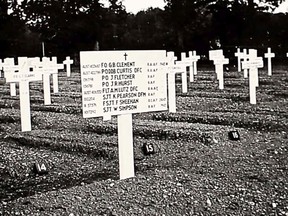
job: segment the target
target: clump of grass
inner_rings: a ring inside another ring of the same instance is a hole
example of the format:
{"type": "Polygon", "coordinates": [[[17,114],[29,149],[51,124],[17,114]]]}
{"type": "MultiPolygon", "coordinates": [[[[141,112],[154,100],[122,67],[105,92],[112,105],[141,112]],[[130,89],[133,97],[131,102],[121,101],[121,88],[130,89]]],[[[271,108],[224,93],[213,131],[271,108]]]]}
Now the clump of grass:
{"type": "Polygon", "coordinates": [[[20,116],[16,116],[5,114],[0,114],[0,123],[18,123],[22,120],[20,120],[20,116]]]}
{"type": "Polygon", "coordinates": [[[105,144],[106,143],[98,143],[101,145],[88,145],[77,140],[72,142],[70,141],[65,141],[61,140],[57,141],[58,140],[52,140],[43,138],[39,139],[34,137],[27,137],[14,135],[10,135],[5,137],[6,141],[15,142],[19,145],[28,147],[33,148],[43,148],[48,149],[53,151],[69,153],[70,154],[84,154],[90,157],[101,159],[100,158],[110,159],[108,160],[115,159],[117,156],[117,149],[105,144]]]}

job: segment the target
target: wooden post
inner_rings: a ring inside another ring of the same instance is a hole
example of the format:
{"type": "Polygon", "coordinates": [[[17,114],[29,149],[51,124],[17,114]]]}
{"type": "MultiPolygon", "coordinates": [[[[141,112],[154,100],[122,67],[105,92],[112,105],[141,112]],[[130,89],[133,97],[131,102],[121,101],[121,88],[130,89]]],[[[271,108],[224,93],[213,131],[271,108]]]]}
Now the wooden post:
{"type": "Polygon", "coordinates": [[[132,114],[122,114],[117,116],[118,118],[118,139],[119,161],[119,165],[120,179],[124,179],[133,177],[135,176],[134,165],[134,160],[133,141],[133,137],[132,118],[132,114]]]}
{"type": "Polygon", "coordinates": [[[272,74],[272,64],[271,59],[275,57],[275,53],[271,53],[271,49],[269,46],[267,53],[265,53],[265,58],[269,59],[268,60],[268,76],[271,76],[272,74]]]}
{"type": "Polygon", "coordinates": [[[68,55],[66,58],[66,60],[62,61],[64,62],[62,63],[66,65],[66,69],[67,77],[70,77],[71,75],[71,65],[72,65],[74,61],[71,59],[70,58],[68,55]]]}
{"type": "MultiPolygon", "coordinates": [[[[19,70],[19,66],[17,65],[15,65],[14,58],[5,58],[4,61],[3,65],[4,77],[6,77],[6,75],[4,74],[13,73],[18,70],[19,70]]],[[[10,83],[10,96],[16,96],[16,83],[10,83]]]]}
{"type": "Polygon", "coordinates": [[[169,112],[171,112],[175,113],[176,111],[176,96],[175,79],[175,75],[176,75],[173,70],[174,65],[175,67],[175,62],[177,59],[178,58],[174,56],[174,52],[167,52],[168,64],[168,98],[168,102],[169,112]]]}
{"type": "MultiPolygon", "coordinates": [[[[243,62],[247,62],[248,58],[248,53],[247,49],[244,49],[243,52],[243,62]]],[[[244,78],[248,78],[248,68],[244,68],[244,75],[243,73],[244,77],[244,78]]]]}
{"type": "Polygon", "coordinates": [[[224,89],[224,76],[223,65],[225,64],[229,64],[229,59],[225,58],[223,54],[223,50],[210,50],[209,53],[209,58],[211,61],[212,59],[215,66],[215,70],[217,75],[217,79],[219,80],[219,89],[224,89]]]}
{"type": "Polygon", "coordinates": [[[249,87],[250,103],[252,104],[256,104],[256,88],[259,84],[258,69],[259,68],[263,67],[263,59],[259,57],[257,57],[257,50],[251,49],[249,51],[249,61],[242,62],[242,67],[248,69],[249,69],[249,87]]]}
{"type": "Polygon", "coordinates": [[[238,72],[241,72],[241,55],[244,53],[241,53],[240,48],[237,48],[237,52],[235,54],[236,58],[237,56],[238,68],[238,72]]]}

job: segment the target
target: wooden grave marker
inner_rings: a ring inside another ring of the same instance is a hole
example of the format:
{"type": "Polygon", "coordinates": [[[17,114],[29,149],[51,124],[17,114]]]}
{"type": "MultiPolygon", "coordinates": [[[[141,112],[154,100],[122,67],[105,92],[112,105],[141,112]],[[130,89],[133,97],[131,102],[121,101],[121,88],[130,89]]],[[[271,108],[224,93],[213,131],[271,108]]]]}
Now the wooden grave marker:
{"type": "Polygon", "coordinates": [[[74,62],[71,58],[70,60],[70,56],[67,56],[65,60],[63,61],[63,65],[64,64],[66,69],[67,77],[70,77],[71,75],[71,66],[74,62]]]}
{"type": "Polygon", "coordinates": [[[19,83],[20,108],[21,118],[21,130],[24,131],[31,131],[31,123],[30,104],[29,83],[29,82],[40,81],[42,80],[41,74],[34,73],[29,71],[28,61],[28,57],[18,57],[18,60],[19,72],[14,72],[16,71],[5,73],[6,82],[9,83],[19,83]]]}
{"type": "MultiPolygon", "coordinates": [[[[244,50],[243,48],[243,53],[242,57],[243,61],[240,63],[245,62],[247,62],[249,58],[248,50],[245,48],[244,50]]],[[[248,78],[248,68],[243,68],[242,66],[243,70],[243,74],[244,78],[248,78]]]]}
{"type": "Polygon", "coordinates": [[[241,72],[241,59],[243,58],[243,54],[245,53],[241,52],[240,48],[237,48],[237,52],[235,53],[235,57],[237,57],[237,61],[238,65],[237,63],[238,68],[238,72],[241,72]]]}
{"type": "Polygon", "coordinates": [[[162,50],[152,51],[90,51],[80,52],[80,62],[82,93],[82,97],[83,117],[85,118],[117,115],[118,123],[118,137],[119,167],[120,179],[130,178],[135,176],[134,167],[133,142],[132,119],[132,113],[150,112],[157,111],[167,110],[167,71],[160,69],[161,65],[166,68],[168,64],[166,55],[166,51],[162,50]]]}
{"type": "Polygon", "coordinates": [[[266,54],[265,52],[265,56],[263,57],[267,58],[268,62],[268,67],[267,65],[268,69],[268,76],[271,76],[272,74],[272,61],[271,59],[275,57],[275,53],[273,53],[272,54],[271,49],[269,46],[266,54]]]}
{"type": "MultiPolygon", "coordinates": [[[[5,58],[3,64],[4,77],[6,78],[5,74],[11,73],[15,73],[14,72],[19,70],[19,66],[15,64],[14,58],[5,58]]],[[[10,96],[16,96],[16,83],[11,82],[10,85],[10,96]]]]}
{"type": "Polygon", "coordinates": [[[217,75],[217,79],[219,80],[219,89],[224,89],[224,72],[223,65],[225,64],[229,64],[229,59],[224,57],[223,52],[223,50],[212,50],[210,51],[209,52],[209,58],[211,61],[212,59],[215,66],[215,70],[217,75]]]}
{"type": "MultiPolygon", "coordinates": [[[[169,96],[168,102],[169,112],[176,112],[176,94],[175,77],[177,72],[175,63],[177,59],[177,58],[174,54],[174,52],[170,51],[171,52],[167,52],[168,66],[168,98],[169,96]]],[[[182,69],[181,70],[182,72],[182,69]]]]}
{"type": "Polygon", "coordinates": [[[251,49],[249,49],[249,61],[246,61],[242,62],[242,66],[245,70],[245,68],[249,70],[249,85],[250,103],[252,104],[256,104],[256,87],[259,85],[258,68],[262,68],[264,64],[263,63],[263,58],[261,57],[257,57],[257,50],[251,49]]]}
{"type": "MultiPolygon", "coordinates": [[[[51,65],[50,58],[48,57],[44,57],[42,58],[42,62],[40,62],[40,64],[36,72],[42,74],[43,86],[44,100],[44,104],[46,105],[50,105],[51,103],[51,94],[50,81],[51,75],[56,73],[56,75],[58,71],[52,70],[51,65]]],[[[54,84],[53,82],[53,86],[55,86],[54,84]]]]}
{"type": "Polygon", "coordinates": [[[63,69],[64,69],[64,65],[62,64],[58,64],[57,61],[57,57],[52,57],[51,61],[51,65],[50,63],[49,66],[53,72],[52,74],[53,84],[53,93],[57,93],[59,92],[58,79],[58,70],[63,69]]]}
{"type": "Polygon", "coordinates": [[[197,75],[198,74],[197,63],[199,59],[200,61],[200,56],[196,54],[196,53],[195,49],[192,53],[193,54],[192,58],[194,62],[194,66],[193,64],[194,70],[194,75],[197,75]]]}
{"type": "Polygon", "coordinates": [[[190,82],[194,82],[194,75],[197,75],[197,62],[200,58],[200,56],[196,55],[196,51],[190,51],[189,50],[187,59],[193,62],[192,63],[192,64],[189,69],[189,80],[190,82]]]}
{"type": "Polygon", "coordinates": [[[182,87],[182,93],[186,93],[188,92],[187,75],[187,67],[188,67],[192,66],[192,62],[186,58],[186,53],[182,52],[181,55],[181,59],[180,61],[176,61],[176,66],[179,66],[178,70],[183,71],[179,73],[181,73],[182,87]]]}

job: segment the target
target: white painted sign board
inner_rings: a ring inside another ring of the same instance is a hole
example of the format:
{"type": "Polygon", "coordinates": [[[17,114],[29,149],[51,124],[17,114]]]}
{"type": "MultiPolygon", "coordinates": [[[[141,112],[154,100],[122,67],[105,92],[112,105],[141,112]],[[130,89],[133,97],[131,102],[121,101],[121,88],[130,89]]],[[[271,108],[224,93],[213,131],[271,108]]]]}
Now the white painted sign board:
{"type": "Polygon", "coordinates": [[[84,52],[80,52],[80,63],[82,90],[83,118],[117,115],[118,121],[118,139],[120,179],[134,177],[133,133],[132,128],[132,113],[146,112],[167,110],[167,70],[168,64],[166,55],[166,51],[88,51],[84,52]]]}
{"type": "Polygon", "coordinates": [[[21,127],[22,131],[31,131],[31,123],[30,104],[29,83],[30,82],[36,81],[40,81],[42,78],[41,74],[34,73],[29,71],[28,61],[28,57],[18,57],[19,72],[13,72],[5,74],[6,82],[11,83],[19,83],[20,108],[21,116],[21,127]]]}
{"type": "Polygon", "coordinates": [[[267,51],[267,53],[265,53],[265,58],[267,58],[268,62],[268,76],[271,76],[272,74],[272,61],[271,59],[275,57],[275,53],[273,53],[271,52],[271,48],[269,47],[267,51]]]}
{"type": "Polygon", "coordinates": [[[210,50],[209,53],[209,60],[213,60],[213,61],[218,58],[220,58],[224,56],[223,51],[224,50],[219,49],[221,50],[210,50]]]}
{"type": "Polygon", "coordinates": [[[106,115],[114,115],[145,112],[158,111],[167,109],[167,86],[166,73],[158,71],[162,64],[166,64],[166,52],[162,51],[88,51],[84,52],[80,52],[81,66],[82,95],[83,107],[83,118],[98,117],[106,115]],[[163,57],[163,62],[159,57],[163,57]]]}

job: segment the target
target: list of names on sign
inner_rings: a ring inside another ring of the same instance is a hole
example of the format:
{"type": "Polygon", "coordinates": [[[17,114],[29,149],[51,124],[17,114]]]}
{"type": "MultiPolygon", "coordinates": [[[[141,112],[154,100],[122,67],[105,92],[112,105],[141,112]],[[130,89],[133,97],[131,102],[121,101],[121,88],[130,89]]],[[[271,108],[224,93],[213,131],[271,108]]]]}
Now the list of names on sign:
{"type": "Polygon", "coordinates": [[[167,65],[166,51],[89,51],[89,52],[80,52],[82,89],[83,115],[85,118],[92,117],[115,115],[122,114],[167,110],[167,86],[166,71],[167,65]]]}

